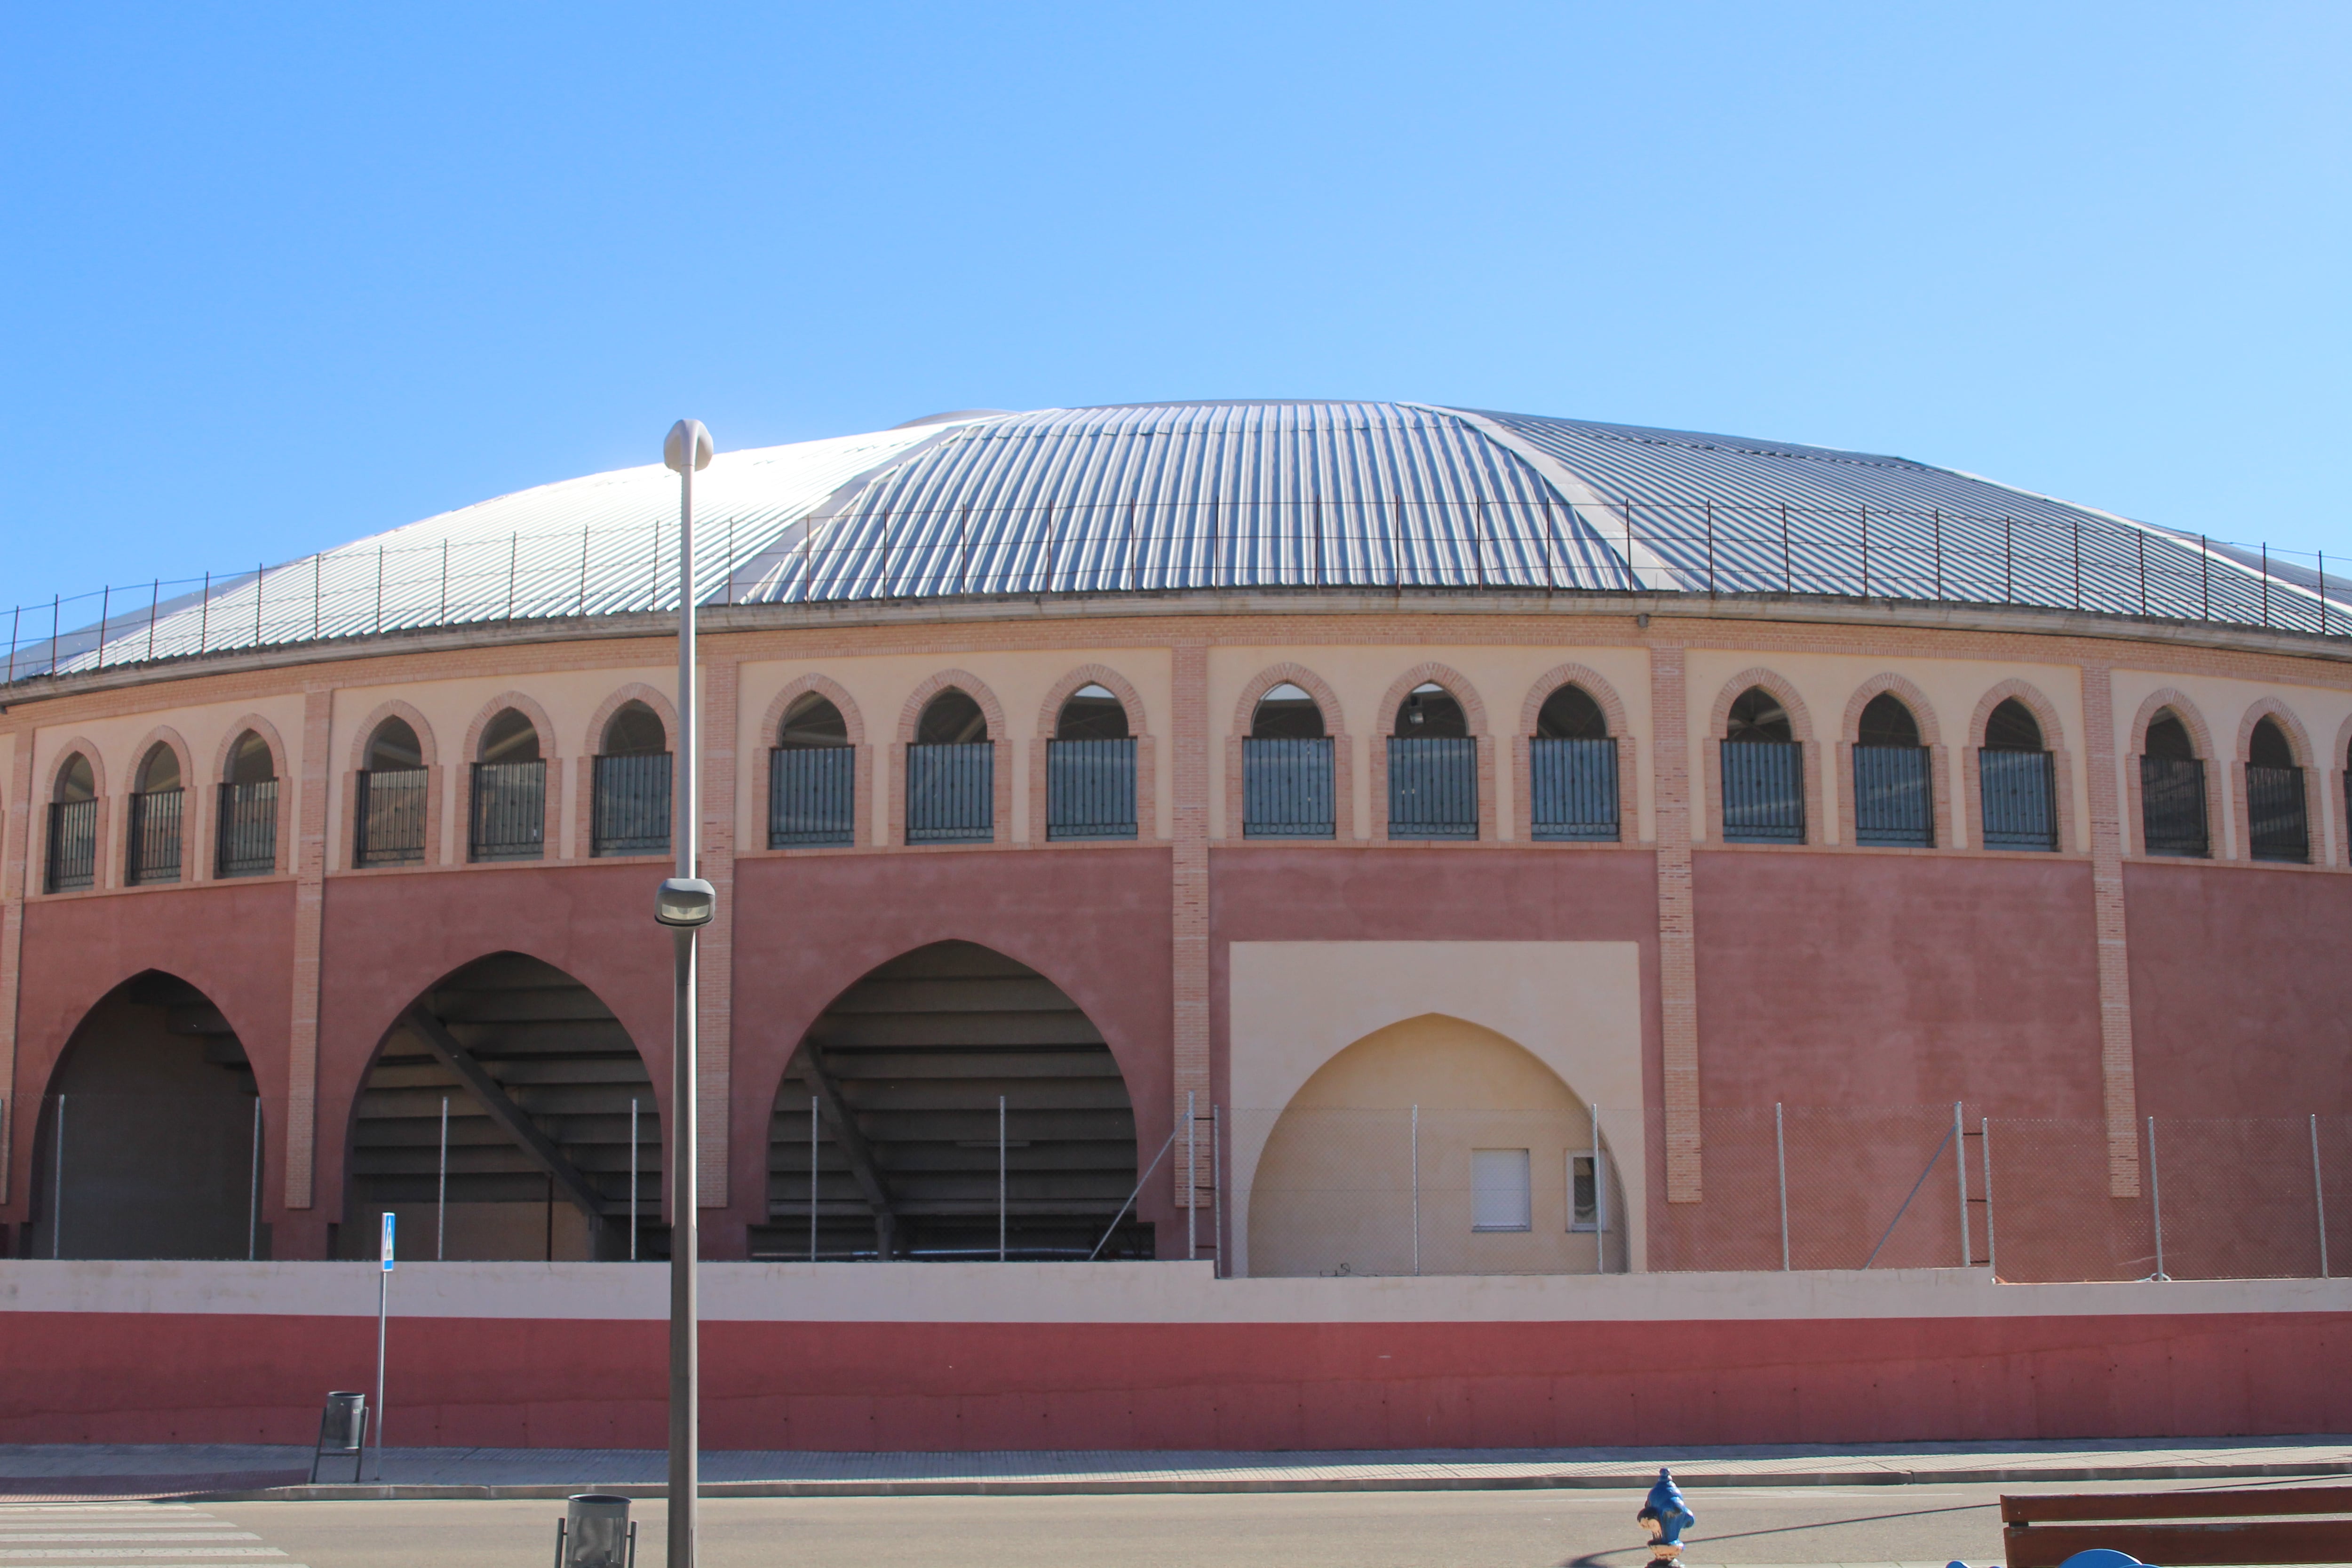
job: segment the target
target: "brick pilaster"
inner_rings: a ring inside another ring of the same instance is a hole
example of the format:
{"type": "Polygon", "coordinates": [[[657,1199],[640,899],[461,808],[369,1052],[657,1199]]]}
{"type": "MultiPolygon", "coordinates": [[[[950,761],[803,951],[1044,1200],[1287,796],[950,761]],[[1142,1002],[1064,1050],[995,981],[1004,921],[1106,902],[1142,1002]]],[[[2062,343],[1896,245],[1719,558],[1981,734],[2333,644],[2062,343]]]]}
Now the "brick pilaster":
{"type": "Polygon", "coordinates": [[[1703,1196],[1691,839],[1691,801],[1685,650],[1680,646],[1658,646],[1651,652],[1663,1076],[1667,1201],[1697,1202],[1703,1196]]]}
{"type": "Polygon", "coordinates": [[[723,1208],[729,1205],[731,1066],[731,946],[736,817],[740,665],[730,662],[705,664],[701,681],[700,861],[700,874],[718,889],[718,912],[700,936],[698,957],[698,1193],[701,1208],[723,1208]]]}
{"type": "MultiPolygon", "coordinates": [[[[1171,773],[1172,813],[1172,976],[1173,1117],[1181,1128],[1186,1091],[1195,1091],[1201,1114],[1206,1115],[1212,1100],[1208,842],[1212,745],[1208,697],[1208,655],[1205,644],[1192,643],[1172,648],[1171,773]]],[[[1188,1200],[1181,1161],[1171,1172],[1180,1204],[1188,1200]]],[[[1206,1179],[1196,1173],[1194,1197],[1206,1179]]]]}
{"type": "Polygon", "coordinates": [[[38,1116],[38,1088],[29,1096],[19,1095],[15,1085],[25,900],[32,825],[43,817],[46,805],[32,800],[34,731],[26,730],[16,732],[4,814],[0,819],[0,1093],[8,1096],[4,1113],[0,1113],[0,1204],[11,1200],[16,1121],[24,1110],[38,1116]]]}
{"type": "Polygon", "coordinates": [[[296,885],[287,1080],[288,1097],[284,1114],[285,1207],[308,1210],[314,1203],[316,1124],[329,751],[334,693],[330,689],[306,692],[299,765],[296,847],[291,861],[296,885]]]}
{"type": "Polygon", "coordinates": [[[2134,1197],[2139,1194],[2138,1133],[2123,859],[2125,830],[2110,668],[2086,664],[2082,670],[2089,815],[2101,1038],[2101,1075],[2112,1197],[2134,1197]]]}

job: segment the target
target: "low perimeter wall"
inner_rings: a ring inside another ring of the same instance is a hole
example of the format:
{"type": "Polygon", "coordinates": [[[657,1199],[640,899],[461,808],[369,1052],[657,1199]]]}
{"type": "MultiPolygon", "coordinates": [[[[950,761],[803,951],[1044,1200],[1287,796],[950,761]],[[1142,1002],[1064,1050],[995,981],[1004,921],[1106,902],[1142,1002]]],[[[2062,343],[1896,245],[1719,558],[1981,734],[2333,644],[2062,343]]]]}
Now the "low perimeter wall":
{"type": "MultiPolygon", "coordinates": [[[[2352,1280],[2006,1286],[1975,1271],[1590,1277],[1216,1280],[1207,1265],[719,1264],[704,1266],[703,1433],[708,1447],[880,1450],[1040,1448],[1375,1448],[2242,1436],[2352,1430],[2352,1280]]],[[[377,1274],[366,1264],[5,1262],[0,1276],[0,1442],[309,1442],[327,1390],[373,1386],[377,1274]]],[[[393,1444],[659,1447],[666,1440],[666,1270],[660,1264],[403,1264],[391,1281],[386,1435],[393,1444]]]]}

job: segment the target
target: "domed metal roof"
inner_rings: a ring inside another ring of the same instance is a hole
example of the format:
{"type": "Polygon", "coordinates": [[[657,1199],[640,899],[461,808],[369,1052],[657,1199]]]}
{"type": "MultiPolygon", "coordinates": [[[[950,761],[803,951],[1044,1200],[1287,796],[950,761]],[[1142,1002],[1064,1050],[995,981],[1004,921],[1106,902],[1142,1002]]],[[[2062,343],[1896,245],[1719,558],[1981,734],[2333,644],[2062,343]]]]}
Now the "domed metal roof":
{"type": "MultiPolygon", "coordinates": [[[[2024,605],[2335,633],[2347,627],[2339,581],[2323,612],[2314,574],[2083,506],[1903,458],[1786,443],[1407,403],[1231,401],[942,415],[885,432],[720,454],[697,480],[697,599],[705,605],[765,605],[975,595],[1338,588],[1784,594],[2024,605]]],[[[59,671],[439,626],[676,609],[677,479],[651,465],[549,485],[444,514],[152,607],[110,597],[104,629],[59,639],[59,671]]],[[[12,678],[51,668],[30,627],[23,629],[12,678]]]]}

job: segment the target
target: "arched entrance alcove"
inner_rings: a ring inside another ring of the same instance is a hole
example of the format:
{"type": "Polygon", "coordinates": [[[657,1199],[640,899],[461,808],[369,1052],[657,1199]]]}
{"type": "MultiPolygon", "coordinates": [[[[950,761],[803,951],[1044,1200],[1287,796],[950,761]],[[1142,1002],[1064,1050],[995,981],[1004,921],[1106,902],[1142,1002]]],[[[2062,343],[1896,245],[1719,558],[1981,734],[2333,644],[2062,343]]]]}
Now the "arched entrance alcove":
{"type": "Polygon", "coordinates": [[[613,1011],[585,985],[551,963],[506,951],[467,963],[423,993],[388,1029],[353,1109],[346,1203],[336,1251],[344,1258],[374,1257],[381,1213],[395,1213],[402,1258],[493,1260],[627,1258],[634,1213],[637,1258],[667,1256],[667,1226],[661,1224],[662,1138],[657,1101],[643,1058],[613,1011]]]}
{"type": "Polygon", "coordinates": [[[841,994],[812,1026],[788,1067],[775,1102],[770,1136],[768,1224],[752,1231],[755,1257],[808,1258],[813,1246],[818,1258],[995,1259],[1002,1245],[1008,1259],[1084,1259],[1100,1247],[1102,1258],[1152,1257],[1153,1228],[1120,1210],[1137,1185],[1136,1121],[1124,1078],[1098,1028],[1056,984],[1025,965],[975,942],[934,942],[881,964],[841,994]]]}
{"type": "Polygon", "coordinates": [[[28,1257],[118,1259],[240,1258],[268,1256],[268,1231],[260,1222],[264,1113],[245,1049],[225,1016],[197,987],[168,973],[150,969],[110,991],[83,1017],[60,1057],[40,1112],[33,1167],[33,1215],[24,1247],[28,1257]]]}
{"type": "Polygon", "coordinates": [[[1628,1260],[1608,1129],[1549,1067],[1502,1034],[1449,1016],[1423,1015],[1381,1028],[1339,1051],[1307,1079],[1267,1131],[1247,1203],[1249,1273],[1257,1276],[1621,1272],[1628,1260]]]}

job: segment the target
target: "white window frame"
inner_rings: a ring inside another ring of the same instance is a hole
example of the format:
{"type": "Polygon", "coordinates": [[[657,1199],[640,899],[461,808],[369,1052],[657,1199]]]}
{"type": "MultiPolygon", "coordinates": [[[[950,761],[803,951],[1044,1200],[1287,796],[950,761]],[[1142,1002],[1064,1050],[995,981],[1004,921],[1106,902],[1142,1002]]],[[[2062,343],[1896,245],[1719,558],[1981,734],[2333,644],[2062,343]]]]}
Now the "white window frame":
{"type": "Polygon", "coordinates": [[[1476,1233],[1525,1233],[1532,1230],[1532,1188],[1530,1150],[1521,1149],[1473,1149],[1472,1153],[1472,1230],[1476,1233]],[[1517,1223],[1492,1223],[1486,1218],[1490,1194],[1496,1194],[1505,1201],[1517,1197],[1517,1223]],[[1492,1187],[1486,1179],[1486,1172],[1515,1158],[1512,1182],[1501,1188],[1492,1187]]]}

